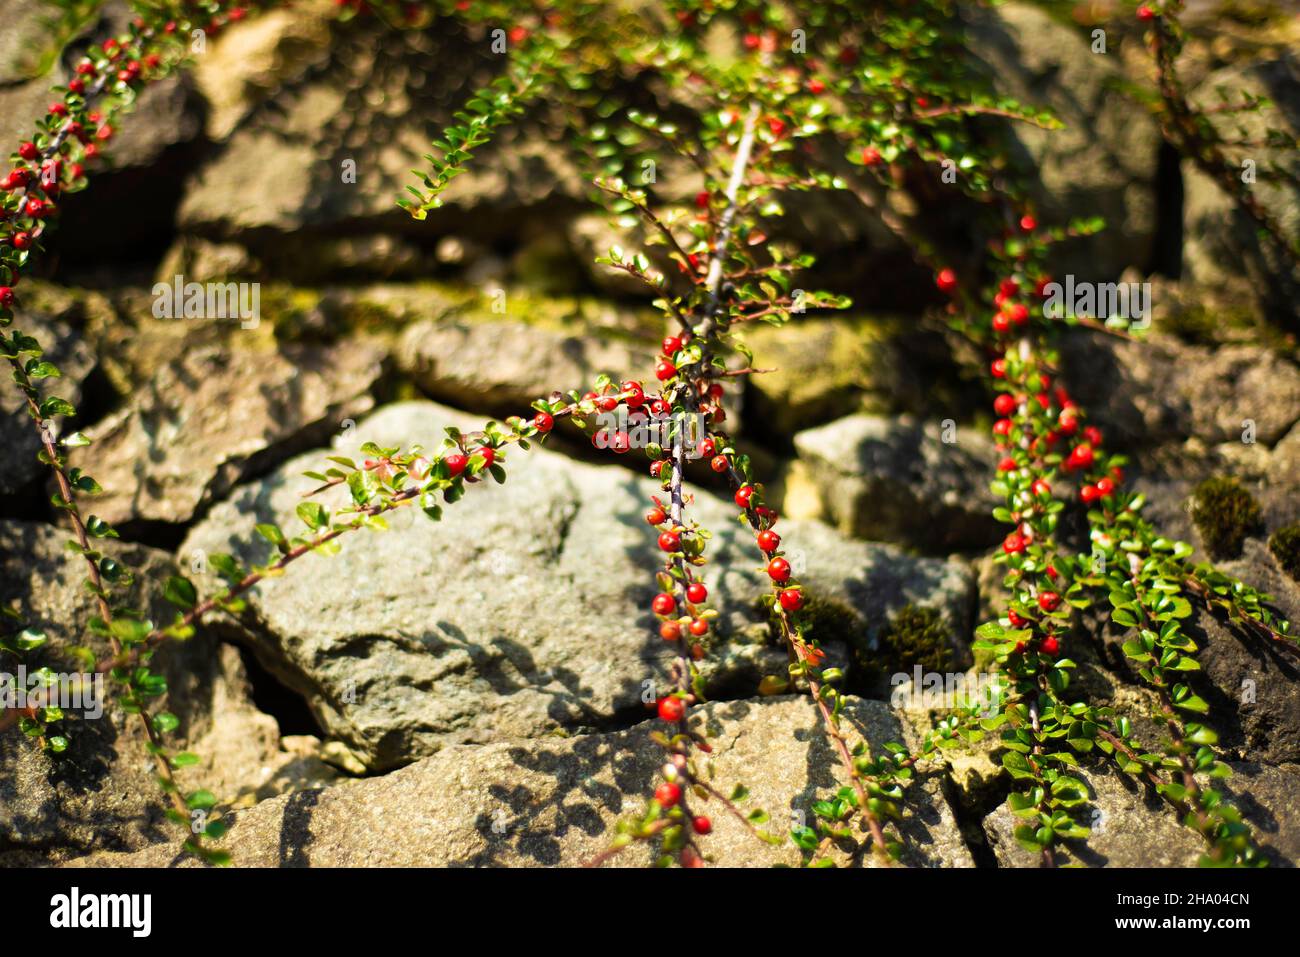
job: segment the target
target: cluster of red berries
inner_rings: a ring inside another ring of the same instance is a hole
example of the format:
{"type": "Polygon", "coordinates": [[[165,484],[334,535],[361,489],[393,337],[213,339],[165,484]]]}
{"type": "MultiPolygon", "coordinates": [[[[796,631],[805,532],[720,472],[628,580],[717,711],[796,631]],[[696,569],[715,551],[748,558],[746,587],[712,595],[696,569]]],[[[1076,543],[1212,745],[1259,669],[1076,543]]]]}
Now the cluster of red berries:
{"type": "Polygon", "coordinates": [[[143,13],[132,20],[122,34],[106,39],[76,64],[61,101],[50,104],[40,134],[20,144],[12,168],[0,178],[0,283],[0,308],[13,306],[13,287],[19,283],[18,268],[26,261],[22,254],[32,250],[58,209],[55,202],[64,191],[81,188],[86,163],[99,157],[101,146],[116,134],[109,119],[89,104],[99,92],[126,93],[163,74],[165,44],[178,44],[176,37],[200,28],[211,36],[225,22],[242,20],[247,12],[244,6],[234,6],[226,11],[219,10],[206,26],[164,19],[159,12],[143,13]]]}

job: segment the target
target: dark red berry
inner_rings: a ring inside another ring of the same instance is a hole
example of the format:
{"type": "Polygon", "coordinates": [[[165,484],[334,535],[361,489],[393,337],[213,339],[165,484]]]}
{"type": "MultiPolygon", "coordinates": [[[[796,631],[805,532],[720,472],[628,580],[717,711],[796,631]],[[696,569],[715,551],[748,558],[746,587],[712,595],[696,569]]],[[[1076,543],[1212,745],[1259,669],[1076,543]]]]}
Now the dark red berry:
{"type": "Polygon", "coordinates": [[[791,588],[782,590],[779,597],[782,608],[788,611],[796,611],[802,608],[804,603],[802,590],[791,588]]]}
{"type": "Polygon", "coordinates": [[[1041,650],[1048,655],[1054,655],[1058,653],[1060,645],[1056,636],[1052,635],[1048,635],[1041,643],[1041,650]]]}
{"type": "Polygon", "coordinates": [[[946,293],[950,293],[956,289],[958,285],[957,277],[954,271],[949,268],[944,268],[936,275],[936,284],[939,289],[946,293]]]}
{"type": "Polygon", "coordinates": [[[734,495],[734,500],[737,506],[748,509],[755,491],[754,486],[746,485],[739,488],[734,495]]]}
{"type": "Polygon", "coordinates": [[[443,461],[446,465],[451,476],[454,477],[461,475],[465,470],[468,463],[468,457],[461,453],[453,453],[444,457],[443,461]]]}
{"type": "Polygon", "coordinates": [[[757,540],[758,545],[763,552],[768,553],[774,552],[779,548],[781,539],[777,533],[768,530],[758,533],[757,540]]]}
{"type": "Polygon", "coordinates": [[[652,602],[652,609],[656,615],[668,615],[674,612],[676,608],[676,600],[672,595],[665,593],[661,593],[656,595],[652,602]]]}
{"type": "Polygon", "coordinates": [[[663,338],[661,345],[663,354],[670,357],[682,348],[682,341],[680,337],[674,336],[663,338]]]}
{"type": "Polygon", "coordinates": [[[1060,594],[1050,591],[1044,591],[1038,595],[1038,606],[1045,612],[1051,612],[1058,608],[1061,602],[1060,594]]]}
{"type": "Polygon", "coordinates": [[[677,373],[676,367],[671,361],[663,360],[656,365],[655,373],[657,378],[661,381],[665,381],[674,377],[677,373]]]}
{"type": "Polygon", "coordinates": [[[672,552],[677,551],[680,546],[680,536],[674,532],[662,532],[658,539],[658,544],[661,549],[667,552],[672,552]]]}
{"type": "Polygon", "coordinates": [[[554,419],[549,413],[541,412],[533,418],[533,424],[537,430],[544,433],[552,430],[554,423],[554,419]]]}
{"type": "Polygon", "coordinates": [[[717,455],[712,459],[710,464],[713,471],[720,473],[727,471],[730,465],[728,458],[724,455],[717,455]]]}
{"type": "Polygon", "coordinates": [[[712,827],[710,819],[706,816],[701,815],[693,818],[692,823],[692,827],[695,832],[702,835],[710,834],[712,827]]]}
{"type": "Polygon", "coordinates": [[[786,559],[777,557],[771,560],[767,567],[767,572],[773,581],[780,583],[787,581],[790,577],[791,573],[791,567],[789,563],[786,559]]]}
{"type": "Polygon", "coordinates": [[[707,599],[708,592],[706,587],[701,583],[696,582],[689,585],[686,592],[688,601],[694,604],[699,604],[703,602],[707,599]]]}

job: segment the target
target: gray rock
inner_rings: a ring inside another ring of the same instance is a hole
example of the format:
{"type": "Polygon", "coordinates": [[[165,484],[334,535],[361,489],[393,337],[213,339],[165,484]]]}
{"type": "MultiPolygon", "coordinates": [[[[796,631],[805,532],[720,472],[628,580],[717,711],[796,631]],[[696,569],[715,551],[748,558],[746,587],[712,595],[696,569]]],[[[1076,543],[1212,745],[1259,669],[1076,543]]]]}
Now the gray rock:
{"type": "MultiPolygon", "coordinates": [[[[29,863],[61,859],[99,849],[128,850],[164,840],[180,843],[177,830],[163,818],[163,801],[139,719],[121,711],[115,689],[106,683],[109,701],[100,718],[72,717],[58,725],[71,744],[61,756],[45,753],[12,729],[0,736],[0,862],[29,863]]],[[[223,798],[257,785],[275,794],[278,731],[275,720],[254,709],[238,653],[200,634],[186,643],[163,645],[153,663],[166,678],[171,693],[165,706],[181,720],[180,728],[167,739],[176,750],[192,749],[202,757],[202,763],[177,773],[183,788],[206,787],[223,798]]],[[[82,560],[63,548],[71,533],[46,525],[0,521],[0,603],[15,606],[32,626],[47,633],[50,644],[29,654],[28,670],[48,664],[54,671],[72,673],[83,669],[68,653],[75,646],[86,646],[102,661],[111,653],[105,641],[85,629],[88,619],[99,612],[82,585],[82,560]]],[[[160,598],[162,580],[175,569],[166,553],[138,546],[119,545],[105,550],[136,570],[136,583],[120,600],[140,606],[156,620],[168,620],[175,611],[160,598]]],[[[14,673],[18,663],[5,654],[4,670],[14,673]]]]}
{"type": "Polygon", "coordinates": [[[990,512],[997,503],[988,488],[996,463],[996,451],[991,442],[970,426],[958,430],[955,443],[943,442],[940,422],[922,422],[910,417],[890,418],[866,415],[854,415],[796,435],[795,446],[818,492],[828,520],[845,533],[868,539],[898,541],[932,552],[985,546],[998,539],[1000,531],[990,512]]]}
{"type": "Polygon", "coordinates": [[[111,523],[165,522],[184,524],[246,477],[264,472],[289,456],[322,440],[372,408],[371,392],[382,372],[382,353],[360,340],[330,348],[288,345],[273,351],[216,348],[199,350],[165,366],[133,396],[129,405],[90,430],[94,443],[80,455],[106,491],[94,502],[95,513],[111,523]]]}
{"type": "MultiPolygon", "coordinates": [[[[38,382],[44,396],[57,395],[76,405],[80,403],[84,381],[95,365],[94,357],[79,335],[63,322],[23,309],[13,325],[3,331],[7,336],[18,330],[35,338],[46,351],[46,358],[60,368],[63,376],[38,382]]],[[[9,382],[0,400],[0,495],[11,495],[34,482],[48,472],[37,458],[43,446],[37,424],[29,414],[25,399],[9,382]]],[[[61,420],[56,420],[52,426],[62,434],[70,431],[61,420]]]]}
{"type": "MultiPolygon", "coordinates": [[[[583,465],[543,449],[509,451],[509,482],[474,488],[436,524],[410,509],[389,516],[390,533],[349,535],[340,558],[307,555],[282,577],[257,587],[239,633],[273,672],[307,698],[324,727],[354,748],[372,769],[392,768],[452,744],[534,736],[558,729],[603,727],[641,715],[647,684],[663,681],[668,657],[648,609],[660,556],[640,514],[657,485],[617,467],[583,465]]],[[[853,610],[849,632],[867,641],[891,612],[909,602],[933,605],[944,614],[954,634],[967,633],[972,580],[966,567],[953,563],[913,558],[891,547],[852,542],[818,524],[789,522],[783,527],[792,564],[809,587],[853,610]]],[[[299,457],[215,507],[181,546],[186,565],[205,554],[230,551],[256,562],[266,557],[252,524],[276,519],[289,528],[301,493],[312,484],[299,473],[322,466],[326,450],[299,457]]],[[[714,533],[706,577],[715,607],[725,612],[716,630],[747,645],[766,638],[755,604],[765,581],[750,535],[735,526],[734,508],[700,492],[691,513],[714,533]]],[[[441,426],[476,427],[481,422],[429,403],[404,403],[381,409],[335,450],[352,455],[363,441],[437,448],[441,426]]],[[[753,659],[737,652],[744,668],[755,668],[753,659]]]]}
{"type": "Polygon", "coordinates": [[[1108,224],[1104,234],[1061,251],[1062,272],[1075,272],[1092,279],[1118,276],[1126,266],[1147,263],[1155,233],[1155,185],[1160,137],[1154,120],[1122,92],[1124,77],[1116,56],[1092,53],[1088,36],[1028,3],[1009,3],[971,13],[970,50],[988,71],[997,90],[1029,105],[1051,109],[1064,124],[1064,129],[1048,130],[1015,121],[1007,127],[1021,149],[1019,158],[1033,178],[1032,199],[1042,222],[1063,223],[1072,217],[1102,216],[1108,224]]]}
{"type": "Polygon", "coordinates": [[[465,407],[489,410],[504,414],[526,414],[532,401],[555,390],[584,392],[593,386],[598,374],[607,373],[618,382],[651,367],[652,350],[605,338],[581,337],[513,321],[423,322],[410,326],[402,336],[397,349],[397,363],[429,396],[465,407]]]}
{"type": "MultiPolygon", "coordinates": [[[[228,843],[237,866],[578,866],[609,846],[617,819],[640,812],[654,785],[663,752],[649,740],[649,724],[613,733],[453,747],[388,775],[268,801],[235,815],[228,843]]],[[[713,741],[717,787],[725,793],[742,781],[753,795],[744,808],[762,807],[773,817],[769,830],[782,834],[795,811],[811,818],[810,803],[844,782],[834,754],[820,730],[817,712],[807,698],[783,698],[708,704],[694,713],[713,741]]],[[[974,865],[935,778],[913,784],[903,803],[906,818],[898,830],[909,849],[904,862],[915,866],[954,867],[974,865]]],[[[718,865],[732,867],[799,863],[794,845],[768,846],[714,802],[696,802],[692,809],[709,813],[715,829],[699,843],[718,865]]],[[[881,702],[850,700],[848,714],[863,726],[874,749],[900,735],[899,721],[881,702]]],[[[174,849],[159,845],[135,854],[96,854],[75,863],[87,866],[166,866],[175,860],[174,849]]],[[[633,845],[613,860],[620,866],[644,866],[654,859],[647,845],[633,845]]]]}
{"type": "MultiPolygon", "coordinates": [[[[394,204],[412,182],[412,158],[421,156],[464,100],[494,75],[497,63],[486,40],[449,27],[436,32],[392,31],[378,24],[353,23],[342,29],[328,27],[329,4],[314,4],[305,9],[258,20],[224,32],[211,47],[218,65],[199,72],[200,89],[214,106],[209,133],[222,144],[219,151],[188,185],[178,218],[183,231],[224,238],[249,235],[252,252],[282,274],[288,267],[309,275],[316,263],[308,235],[291,245],[280,241],[282,234],[317,227],[338,230],[347,223],[354,238],[409,223],[394,204]],[[344,182],[343,162],[355,161],[356,182],[344,182]]],[[[524,218],[520,210],[582,196],[581,180],[540,124],[504,130],[484,152],[482,174],[463,177],[446,196],[450,209],[434,214],[423,232],[468,224],[490,238],[511,236],[524,218]]]]}
{"type": "MultiPolygon", "coordinates": [[[[1188,276],[1208,285],[1232,290],[1249,301],[1267,301],[1269,291],[1275,297],[1289,289],[1292,293],[1285,302],[1272,304],[1283,322],[1294,322],[1294,290],[1300,286],[1300,267],[1258,238],[1258,226],[1214,180],[1199,170],[1191,160],[1184,160],[1184,263],[1188,276]],[[1280,284],[1285,277],[1290,287],[1280,284]]],[[[1265,143],[1274,131],[1300,137],[1300,59],[1291,52],[1269,61],[1232,65],[1207,76],[1190,96],[1228,140],[1265,143]],[[1248,97],[1266,97],[1272,105],[1255,112],[1213,113],[1222,102],[1241,103],[1248,97]]],[[[1293,244],[1300,242],[1300,188],[1295,184],[1300,168],[1294,149],[1281,144],[1234,151],[1253,161],[1256,179],[1250,190],[1293,244]]]]}
{"type": "Polygon", "coordinates": [[[1068,335],[1062,351],[1066,378],[1074,395],[1090,416],[1110,436],[1111,444],[1129,448],[1164,444],[1194,436],[1204,444],[1241,441],[1248,421],[1253,424],[1256,441],[1269,446],[1279,441],[1300,418],[1300,366],[1260,346],[1232,345],[1213,348],[1183,344],[1167,336],[1147,341],[1127,341],[1079,329],[1068,335]]]}
{"type": "MultiPolygon", "coordinates": [[[[1204,842],[1197,833],[1181,825],[1177,814],[1150,791],[1107,766],[1076,771],[1073,775],[1088,784],[1091,801],[1086,807],[1074,810],[1076,819],[1093,830],[1091,836],[1083,841],[1069,841],[1058,855],[1058,864],[1073,863],[1088,866],[1129,867],[1193,867],[1201,855],[1204,842]]],[[[1014,816],[1003,802],[983,820],[984,830],[999,865],[1006,867],[1032,867],[1038,865],[1038,855],[1021,847],[1014,837],[1014,829],[1023,822],[1014,816]]]]}

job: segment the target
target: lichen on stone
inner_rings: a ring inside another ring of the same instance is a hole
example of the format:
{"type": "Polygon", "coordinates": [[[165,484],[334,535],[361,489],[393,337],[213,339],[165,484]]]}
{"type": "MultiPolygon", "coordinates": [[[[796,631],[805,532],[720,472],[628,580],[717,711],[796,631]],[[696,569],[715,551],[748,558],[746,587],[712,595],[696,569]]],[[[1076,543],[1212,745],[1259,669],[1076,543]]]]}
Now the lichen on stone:
{"type": "Polygon", "coordinates": [[[1235,478],[1213,477],[1202,482],[1195,488],[1192,498],[1192,518],[1211,557],[1217,560],[1231,559],[1240,555],[1244,538],[1262,529],[1262,511],[1253,496],[1235,478]]]}

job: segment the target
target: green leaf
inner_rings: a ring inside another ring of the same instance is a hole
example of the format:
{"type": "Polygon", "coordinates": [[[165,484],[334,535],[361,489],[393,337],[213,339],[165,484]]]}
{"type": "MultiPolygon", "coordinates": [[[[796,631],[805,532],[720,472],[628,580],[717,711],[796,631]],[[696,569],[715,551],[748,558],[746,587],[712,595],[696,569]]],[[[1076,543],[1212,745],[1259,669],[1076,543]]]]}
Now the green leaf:
{"type": "Polygon", "coordinates": [[[315,502],[301,502],[296,510],[299,517],[308,527],[314,531],[326,526],[329,522],[329,513],[323,506],[315,502]]]}
{"type": "Polygon", "coordinates": [[[164,596],[167,601],[185,610],[193,608],[197,602],[197,588],[187,579],[180,576],[173,576],[167,579],[164,589],[164,596]]]}

